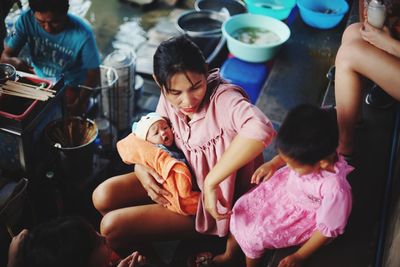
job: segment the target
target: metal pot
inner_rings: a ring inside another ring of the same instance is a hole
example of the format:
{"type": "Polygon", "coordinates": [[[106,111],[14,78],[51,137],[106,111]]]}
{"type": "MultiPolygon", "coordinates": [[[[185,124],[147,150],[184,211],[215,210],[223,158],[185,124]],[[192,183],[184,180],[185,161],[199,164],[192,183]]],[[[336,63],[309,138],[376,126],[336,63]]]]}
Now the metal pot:
{"type": "Polygon", "coordinates": [[[221,28],[222,24],[228,17],[228,15],[218,12],[210,10],[201,10],[199,11],[190,11],[182,14],[178,17],[177,22],[177,27],[180,32],[187,35],[191,37],[221,37],[221,28]]]}
{"type": "Polygon", "coordinates": [[[4,63],[0,63],[0,84],[4,84],[7,80],[15,80],[16,76],[16,71],[15,67],[9,64],[4,63]]]}
{"type": "Polygon", "coordinates": [[[213,0],[196,0],[195,4],[194,5],[196,10],[211,10],[221,12],[224,8],[227,9],[230,15],[231,16],[242,13],[246,13],[247,11],[246,7],[243,3],[243,2],[236,0],[221,0],[217,1],[213,0]]]}

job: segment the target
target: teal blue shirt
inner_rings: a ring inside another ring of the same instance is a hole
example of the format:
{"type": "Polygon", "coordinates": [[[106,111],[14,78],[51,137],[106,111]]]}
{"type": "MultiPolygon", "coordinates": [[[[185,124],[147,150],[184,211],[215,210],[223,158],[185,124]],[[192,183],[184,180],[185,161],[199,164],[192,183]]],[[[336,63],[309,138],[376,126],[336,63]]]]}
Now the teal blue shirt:
{"type": "Polygon", "coordinates": [[[15,31],[6,41],[7,46],[19,52],[26,43],[30,53],[32,64],[37,75],[41,77],[54,78],[59,78],[63,73],[66,85],[71,86],[76,86],[83,83],[86,79],[87,70],[97,68],[100,64],[100,59],[93,32],[88,24],[78,17],[68,13],[68,21],[66,27],[62,32],[55,34],[47,33],[36,20],[32,11],[28,10],[23,12],[17,21],[15,31]]]}

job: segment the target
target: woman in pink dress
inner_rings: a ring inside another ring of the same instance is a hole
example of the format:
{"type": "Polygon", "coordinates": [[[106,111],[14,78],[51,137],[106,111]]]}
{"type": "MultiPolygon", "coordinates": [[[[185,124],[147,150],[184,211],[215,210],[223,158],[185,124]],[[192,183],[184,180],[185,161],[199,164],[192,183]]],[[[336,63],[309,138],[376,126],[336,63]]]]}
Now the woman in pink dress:
{"type": "Polygon", "coordinates": [[[155,181],[160,180],[157,173],[137,164],[134,172],[110,178],[97,187],[93,194],[94,205],[103,215],[100,228],[102,234],[105,235],[113,248],[128,248],[132,246],[156,240],[174,240],[194,236],[197,232],[221,236],[228,235],[230,213],[235,199],[250,188],[250,179],[252,174],[263,162],[262,151],[271,141],[275,135],[271,122],[258,108],[251,104],[243,90],[237,86],[228,83],[220,78],[218,70],[208,70],[204,57],[198,47],[185,37],[181,36],[166,41],[160,44],[154,56],[154,78],[162,92],[157,109],[159,114],[168,118],[171,122],[177,147],[183,152],[195,177],[197,186],[201,194],[196,216],[183,216],[164,208],[169,203],[163,196],[169,194],[155,181]]]}
{"type": "Polygon", "coordinates": [[[347,174],[353,169],[346,162],[336,151],[338,143],[338,132],[336,122],[332,112],[307,104],[297,107],[289,112],[278,133],[276,144],[279,155],[259,168],[252,177],[252,182],[257,183],[264,181],[255,188],[239,198],[234,206],[230,224],[231,233],[225,253],[214,257],[213,262],[217,264],[228,264],[225,266],[235,266],[237,253],[240,247],[246,256],[246,267],[259,266],[265,250],[300,245],[299,249],[294,253],[281,260],[279,267],[291,267],[298,266],[315,251],[330,240],[343,233],[352,208],[352,201],[351,188],[346,179],[347,174]]]}

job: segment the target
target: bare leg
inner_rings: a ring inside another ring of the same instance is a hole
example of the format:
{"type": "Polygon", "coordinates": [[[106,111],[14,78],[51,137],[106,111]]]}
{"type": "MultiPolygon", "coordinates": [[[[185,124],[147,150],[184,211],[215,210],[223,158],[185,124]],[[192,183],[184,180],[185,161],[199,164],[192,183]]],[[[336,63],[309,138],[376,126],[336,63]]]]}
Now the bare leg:
{"type": "Polygon", "coordinates": [[[130,248],[136,246],[141,246],[149,242],[156,241],[181,239],[196,236],[193,216],[184,216],[169,210],[158,204],[149,204],[118,209],[108,212],[103,218],[101,222],[100,231],[107,239],[111,247],[115,249],[124,248],[130,248]]]}
{"type": "Polygon", "coordinates": [[[105,236],[110,246],[115,250],[123,254],[132,252],[132,248],[137,249],[153,260],[157,260],[157,256],[153,252],[152,248],[149,244],[153,241],[182,239],[182,238],[195,236],[194,218],[189,216],[182,216],[167,209],[158,204],[154,204],[149,197],[134,173],[130,173],[110,178],[98,186],[93,193],[93,203],[97,210],[101,212],[104,216],[101,222],[100,229],[101,234],[105,236]]]}
{"type": "Polygon", "coordinates": [[[116,176],[108,179],[98,186],[94,191],[92,197],[95,208],[103,215],[104,215],[110,211],[126,207],[146,204],[153,203],[142,186],[140,182],[137,178],[134,172],[116,176]]]}
{"type": "Polygon", "coordinates": [[[246,257],[246,267],[256,267],[260,266],[262,262],[262,258],[254,259],[253,259],[246,257]]]}
{"type": "Polygon", "coordinates": [[[344,33],[342,43],[337,54],[336,60],[335,89],[336,105],[339,130],[340,135],[339,140],[339,152],[343,154],[351,154],[353,151],[354,127],[359,117],[360,107],[362,95],[362,78],[365,77],[371,79],[393,97],[400,100],[400,76],[397,74],[400,73],[400,59],[381,50],[368,43],[362,39],[359,30],[362,24],[353,24],[348,27],[344,33]]]}
{"type": "Polygon", "coordinates": [[[213,262],[218,266],[243,266],[241,258],[242,254],[240,247],[236,240],[232,234],[229,234],[227,241],[225,253],[218,255],[213,258],[213,262]]]}

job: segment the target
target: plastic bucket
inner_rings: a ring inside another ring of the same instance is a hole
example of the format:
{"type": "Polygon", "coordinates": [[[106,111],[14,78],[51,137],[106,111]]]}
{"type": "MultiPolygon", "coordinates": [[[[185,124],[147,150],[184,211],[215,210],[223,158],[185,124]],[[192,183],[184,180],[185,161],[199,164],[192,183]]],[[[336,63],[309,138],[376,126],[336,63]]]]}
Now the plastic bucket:
{"type": "Polygon", "coordinates": [[[45,132],[47,138],[56,153],[62,170],[65,176],[71,179],[76,180],[83,179],[92,174],[93,166],[93,159],[95,148],[94,142],[98,135],[98,129],[95,123],[88,119],[83,119],[79,117],[70,117],[72,118],[61,119],[50,122],[46,127],[45,132]]]}

